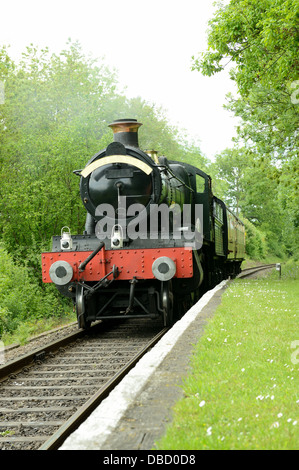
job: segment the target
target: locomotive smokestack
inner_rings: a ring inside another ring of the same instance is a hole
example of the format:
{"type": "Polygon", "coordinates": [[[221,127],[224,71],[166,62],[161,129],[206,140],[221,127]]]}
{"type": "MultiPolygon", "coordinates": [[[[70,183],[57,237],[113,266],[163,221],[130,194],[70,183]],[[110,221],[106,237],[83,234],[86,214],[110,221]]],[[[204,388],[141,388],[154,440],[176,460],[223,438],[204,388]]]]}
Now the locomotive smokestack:
{"type": "Polygon", "coordinates": [[[114,142],[118,142],[126,146],[139,147],[138,142],[138,130],[142,123],[138,123],[136,119],[120,119],[112,122],[109,126],[113,130],[114,136],[114,142]]]}

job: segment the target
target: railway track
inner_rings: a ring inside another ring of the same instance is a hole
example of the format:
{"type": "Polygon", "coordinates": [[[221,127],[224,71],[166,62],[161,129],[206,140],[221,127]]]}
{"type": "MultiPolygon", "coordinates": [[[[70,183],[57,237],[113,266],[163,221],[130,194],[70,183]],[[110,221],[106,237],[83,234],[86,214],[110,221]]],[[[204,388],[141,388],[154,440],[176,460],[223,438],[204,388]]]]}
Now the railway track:
{"type": "MultiPolygon", "coordinates": [[[[78,330],[15,359],[0,367],[0,450],[14,450],[37,449],[46,450],[57,449],[62,443],[89,415],[120,381],[137,362],[165,333],[167,329],[161,330],[160,325],[150,320],[127,320],[117,323],[108,322],[96,324],[88,331],[78,330]]],[[[274,268],[276,264],[270,264],[244,269],[237,278],[249,277],[262,270],[274,268]]]]}
{"type": "Polygon", "coordinates": [[[93,327],[86,333],[81,330],[62,339],[8,363],[0,367],[0,450],[14,450],[39,449],[44,450],[57,449],[69,434],[76,429],[120,381],[136,363],[165,333],[167,329],[161,330],[160,325],[151,321],[127,320],[121,323],[101,323],[93,327]]]}
{"type": "Polygon", "coordinates": [[[237,277],[238,278],[246,278],[250,277],[254,275],[260,271],[266,270],[272,268],[272,269],[276,267],[276,264],[268,264],[266,265],[262,265],[244,269],[242,271],[237,277]]]}

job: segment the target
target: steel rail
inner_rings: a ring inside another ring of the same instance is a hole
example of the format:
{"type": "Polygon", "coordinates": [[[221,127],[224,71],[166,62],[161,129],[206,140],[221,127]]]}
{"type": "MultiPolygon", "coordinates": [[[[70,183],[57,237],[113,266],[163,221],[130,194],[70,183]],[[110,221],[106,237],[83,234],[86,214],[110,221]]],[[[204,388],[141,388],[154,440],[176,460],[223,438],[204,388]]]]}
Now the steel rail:
{"type": "Polygon", "coordinates": [[[69,344],[77,339],[81,338],[89,333],[85,330],[82,329],[75,332],[39,348],[34,349],[33,351],[18,358],[10,361],[6,363],[0,367],[0,382],[7,378],[11,374],[19,372],[23,368],[31,364],[48,353],[52,353],[69,344]]]}
{"type": "Polygon", "coordinates": [[[102,401],[103,401],[116,386],[128,373],[145,354],[150,349],[160,340],[169,329],[170,328],[164,328],[121,369],[102,387],[91,397],[88,400],[84,405],[75,412],[73,416],[66,421],[38,450],[57,450],[67,437],[79,427],[102,401]]]}
{"type": "Polygon", "coordinates": [[[239,275],[238,274],[237,278],[244,278],[261,270],[263,270],[273,268],[277,265],[275,264],[267,264],[269,265],[264,265],[243,269],[239,275]]]}

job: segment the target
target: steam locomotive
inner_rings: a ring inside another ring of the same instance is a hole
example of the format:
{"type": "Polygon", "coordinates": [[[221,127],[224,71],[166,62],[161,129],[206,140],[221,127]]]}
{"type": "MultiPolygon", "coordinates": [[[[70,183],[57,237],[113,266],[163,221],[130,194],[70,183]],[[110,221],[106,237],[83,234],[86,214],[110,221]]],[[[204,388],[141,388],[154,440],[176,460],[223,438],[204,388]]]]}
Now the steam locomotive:
{"type": "Polygon", "coordinates": [[[234,277],[239,273],[245,250],[245,232],[243,223],[212,193],[211,178],[201,170],[187,163],[169,160],[165,157],[159,157],[155,151],[142,151],[138,144],[138,129],[142,124],[133,119],[118,119],[108,126],[113,130],[114,139],[105,149],[94,155],[83,170],[75,170],[74,173],[80,176],[80,194],[87,213],[84,234],[72,235],[68,227],[63,227],[60,235],[53,237],[51,252],[42,253],[42,277],[44,283],[54,283],[61,294],[72,299],[75,304],[79,328],[88,328],[92,321],[116,318],[161,318],[165,326],[169,326],[208,290],[228,276],[234,277]]]}

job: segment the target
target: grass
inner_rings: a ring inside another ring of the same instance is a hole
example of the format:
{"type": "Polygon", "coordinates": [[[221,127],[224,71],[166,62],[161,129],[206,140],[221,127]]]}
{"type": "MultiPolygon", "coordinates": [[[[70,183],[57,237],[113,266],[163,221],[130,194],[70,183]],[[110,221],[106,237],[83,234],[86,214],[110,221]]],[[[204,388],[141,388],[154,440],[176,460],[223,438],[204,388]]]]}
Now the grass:
{"type": "Polygon", "coordinates": [[[299,405],[298,388],[299,339],[298,328],[299,282],[294,270],[290,270],[291,275],[283,274],[282,279],[278,280],[276,271],[267,279],[251,280],[236,280],[228,286],[221,303],[207,327],[204,335],[194,349],[191,374],[184,381],[184,398],[177,403],[174,409],[174,418],[165,435],[156,445],[159,450],[180,449],[298,449],[299,437],[299,427],[298,410],[299,405]]]}
{"type": "Polygon", "coordinates": [[[7,332],[3,333],[0,339],[6,346],[14,343],[22,345],[26,344],[31,338],[45,332],[58,327],[66,325],[76,320],[76,315],[66,310],[64,315],[60,317],[55,317],[36,320],[32,319],[19,324],[16,329],[12,332],[7,332]]]}

